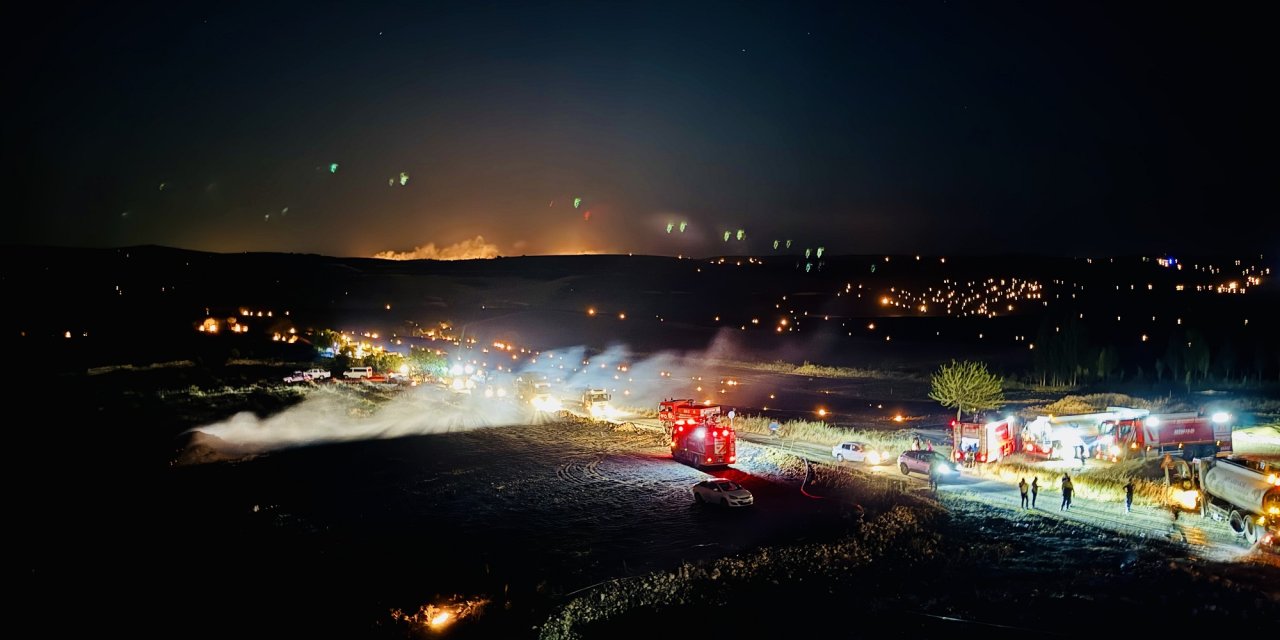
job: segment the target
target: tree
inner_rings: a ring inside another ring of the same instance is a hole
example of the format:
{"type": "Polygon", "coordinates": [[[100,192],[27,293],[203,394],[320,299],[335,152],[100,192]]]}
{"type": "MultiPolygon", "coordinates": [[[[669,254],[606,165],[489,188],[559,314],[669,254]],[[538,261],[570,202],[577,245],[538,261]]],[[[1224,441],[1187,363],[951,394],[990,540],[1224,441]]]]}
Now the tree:
{"type": "Polygon", "coordinates": [[[1163,359],[1165,365],[1169,371],[1174,384],[1177,384],[1178,379],[1183,377],[1183,373],[1185,362],[1185,350],[1186,340],[1184,334],[1180,331],[1176,330],[1170,334],[1163,359]]]}
{"type": "Polygon", "coordinates": [[[422,348],[412,348],[406,360],[412,373],[440,376],[444,375],[448,368],[448,362],[444,355],[437,354],[434,350],[422,348]]]}
{"type": "Polygon", "coordinates": [[[1098,350],[1096,374],[1103,380],[1107,380],[1111,375],[1119,366],[1119,355],[1117,349],[1113,346],[1107,345],[1098,350]]]}
{"type": "Polygon", "coordinates": [[[1004,403],[1001,378],[989,372],[985,363],[970,361],[957,362],[953,359],[949,364],[941,365],[931,378],[931,391],[928,396],[946,407],[956,407],[959,421],[963,411],[967,409],[975,413],[980,410],[997,408],[1004,403]]]}
{"type": "Polygon", "coordinates": [[[405,360],[401,354],[393,352],[381,352],[365,355],[361,360],[362,365],[373,367],[375,372],[393,372],[398,370],[405,360]]]}
{"type": "Polygon", "coordinates": [[[1229,382],[1232,375],[1237,367],[1237,354],[1235,346],[1229,334],[1220,346],[1215,361],[1217,368],[1221,370],[1224,381],[1229,382]]]}
{"type": "Polygon", "coordinates": [[[1044,317],[1035,342],[1034,367],[1040,375],[1042,384],[1060,385],[1064,384],[1075,385],[1081,372],[1087,369],[1085,363],[1094,360],[1097,355],[1090,352],[1087,332],[1074,314],[1059,318],[1044,317]]]}
{"type": "Polygon", "coordinates": [[[1186,364],[1186,369],[1199,374],[1201,380],[1207,380],[1210,367],[1211,355],[1209,344],[1200,331],[1192,329],[1187,331],[1186,336],[1187,343],[1186,364]]]}

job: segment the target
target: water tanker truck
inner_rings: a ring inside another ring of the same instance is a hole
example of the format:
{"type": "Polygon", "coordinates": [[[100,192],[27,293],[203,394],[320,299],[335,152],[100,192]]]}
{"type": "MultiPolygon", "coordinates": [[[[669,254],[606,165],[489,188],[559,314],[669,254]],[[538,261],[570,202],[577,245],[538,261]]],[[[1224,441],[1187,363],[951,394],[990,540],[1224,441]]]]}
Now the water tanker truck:
{"type": "Polygon", "coordinates": [[[1192,463],[1193,477],[1200,494],[1200,507],[1202,516],[1225,522],[1250,545],[1257,544],[1269,549],[1274,549],[1280,536],[1280,469],[1275,461],[1257,460],[1242,458],[1210,458],[1196,458],[1192,463]]]}

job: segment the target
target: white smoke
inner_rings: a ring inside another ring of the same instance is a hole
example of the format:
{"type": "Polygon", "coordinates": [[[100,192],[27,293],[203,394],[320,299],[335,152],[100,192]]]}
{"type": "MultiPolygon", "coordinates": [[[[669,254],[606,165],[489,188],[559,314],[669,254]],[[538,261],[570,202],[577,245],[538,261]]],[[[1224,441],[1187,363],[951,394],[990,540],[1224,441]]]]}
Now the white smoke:
{"type": "Polygon", "coordinates": [[[352,394],[340,393],[334,388],[317,389],[302,402],[272,416],[260,418],[250,412],[241,412],[228,420],[192,429],[217,439],[198,439],[199,444],[215,449],[223,457],[238,457],[267,451],[322,443],[413,436],[490,427],[529,424],[548,419],[520,403],[505,391],[506,386],[494,383],[492,389],[503,388],[503,397],[486,397],[483,391],[460,393],[436,386],[423,386],[406,389],[393,398],[370,411],[366,402],[352,394]]]}
{"type": "Polygon", "coordinates": [[[438,248],[432,243],[417,247],[410,251],[402,252],[391,250],[376,253],[373,258],[392,260],[455,260],[488,259],[498,257],[499,249],[497,245],[486,242],[482,236],[478,235],[474,238],[462,241],[455,244],[438,248]]]}
{"type": "Polygon", "coordinates": [[[719,380],[713,376],[697,382],[695,376],[708,374],[707,355],[728,356],[727,347],[718,341],[706,350],[684,354],[665,352],[641,356],[618,344],[598,353],[581,346],[546,351],[529,360],[518,372],[491,372],[467,394],[430,384],[406,389],[375,406],[336,383],[316,388],[304,401],[266,419],[244,411],[224,421],[191,429],[210,437],[193,437],[193,446],[207,447],[217,454],[206,459],[236,458],[274,450],[333,442],[426,435],[483,428],[532,424],[558,418],[554,415],[534,410],[528,398],[520,400],[520,380],[550,382],[550,394],[560,400],[566,409],[575,409],[587,389],[606,389],[612,396],[611,405],[625,412],[619,418],[626,419],[628,409],[656,409],[660,400],[673,397],[714,398],[719,380]],[[704,393],[689,395],[699,384],[705,388],[704,393]]]}

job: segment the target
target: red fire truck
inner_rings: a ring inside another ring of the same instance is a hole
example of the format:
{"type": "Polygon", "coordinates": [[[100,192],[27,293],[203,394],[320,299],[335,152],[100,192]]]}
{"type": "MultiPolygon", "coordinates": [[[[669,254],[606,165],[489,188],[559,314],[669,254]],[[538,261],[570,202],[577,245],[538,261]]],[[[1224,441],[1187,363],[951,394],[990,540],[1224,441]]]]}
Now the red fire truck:
{"type": "Polygon", "coordinates": [[[730,465],[736,462],[736,434],[731,424],[720,422],[721,406],[698,403],[691,399],[669,399],[660,402],[659,419],[668,434],[673,459],[689,464],[695,468],[730,465]]]}
{"type": "Polygon", "coordinates": [[[1013,417],[1007,417],[998,421],[979,423],[958,422],[953,420],[951,424],[953,440],[953,459],[963,463],[967,452],[976,448],[974,462],[995,462],[1015,452],[1015,443],[1019,437],[1018,425],[1013,417]]]}
{"type": "Polygon", "coordinates": [[[1137,456],[1144,456],[1148,453],[1178,452],[1187,460],[1197,457],[1212,457],[1220,451],[1232,451],[1232,416],[1225,412],[1217,412],[1207,415],[1202,412],[1183,412],[1185,413],[1151,414],[1140,417],[1103,422],[1095,454],[1099,457],[1114,459],[1137,456]]]}

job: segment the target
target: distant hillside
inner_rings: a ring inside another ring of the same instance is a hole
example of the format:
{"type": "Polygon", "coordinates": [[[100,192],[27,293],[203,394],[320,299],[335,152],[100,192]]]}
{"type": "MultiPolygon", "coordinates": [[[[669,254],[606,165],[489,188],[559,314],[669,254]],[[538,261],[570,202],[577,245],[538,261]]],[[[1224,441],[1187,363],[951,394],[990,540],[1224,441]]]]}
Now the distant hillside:
{"type": "Polygon", "coordinates": [[[271,345],[270,336],[291,328],[304,339],[309,330],[327,328],[407,337],[442,322],[481,340],[504,339],[543,348],[579,343],[601,348],[620,341],[638,350],[702,349],[715,338],[763,357],[852,366],[930,366],[946,358],[973,355],[993,360],[1009,371],[1036,367],[1035,341],[1051,340],[1073,318],[1081,338],[1098,348],[1113,347],[1117,370],[1152,375],[1168,350],[1192,333],[1211,343],[1225,377],[1253,370],[1272,377],[1280,367],[1276,338],[1263,329],[1278,326],[1279,299],[1266,262],[1221,258],[1161,263],[1152,258],[837,256],[752,256],[697,259],[623,255],[533,256],[464,261],[403,261],[271,253],[217,254],[154,246],[96,249],[15,246],[0,249],[0,285],[12,305],[2,324],[25,358],[66,360],[68,368],[195,358],[214,341],[224,342],[206,355],[216,360],[226,353],[312,357],[304,342],[271,345]],[[196,329],[207,318],[241,317],[249,333],[211,340],[196,329]],[[1224,291],[1230,282],[1247,294],[1224,291]]]}

